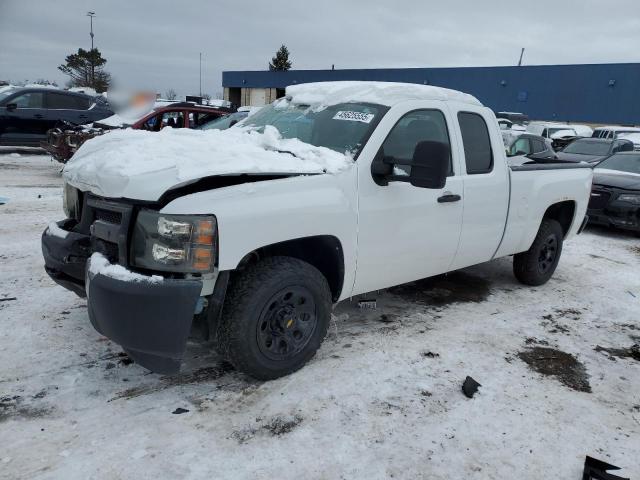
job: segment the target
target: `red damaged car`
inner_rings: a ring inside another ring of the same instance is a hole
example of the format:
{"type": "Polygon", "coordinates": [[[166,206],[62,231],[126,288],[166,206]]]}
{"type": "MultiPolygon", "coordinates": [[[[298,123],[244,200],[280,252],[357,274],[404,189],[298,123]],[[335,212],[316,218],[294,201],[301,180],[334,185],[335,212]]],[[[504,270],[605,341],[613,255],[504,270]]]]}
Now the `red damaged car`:
{"type": "Polygon", "coordinates": [[[159,106],[143,117],[129,123],[117,114],[92,124],[91,126],[85,125],[78,126],[65,122],[47,132],[47,140],[42,142],[41,146],[56,160],[65,164],[83,143],[93,137],[107,133],[112,129],[129,128],[153,131],[158,131],[164,127],[179,128],[194,128],[199,127],[215,119],[232,113],[231,109],[196,104],[191,102],[178,102],[159,106]]]}

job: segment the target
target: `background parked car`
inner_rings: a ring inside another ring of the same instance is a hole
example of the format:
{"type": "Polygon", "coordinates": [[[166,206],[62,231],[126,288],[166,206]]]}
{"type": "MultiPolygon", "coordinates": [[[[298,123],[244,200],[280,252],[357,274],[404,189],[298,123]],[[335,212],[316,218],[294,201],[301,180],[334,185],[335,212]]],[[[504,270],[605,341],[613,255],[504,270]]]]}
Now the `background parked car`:
{"type": "Polygon", "coordinates": [[[3,90],[0,94],[0,145],[19,146],[38,146],[41,140],[46,139],[47,131],[55,126],[57,122],[64,121],[76,124],[88,123],[114,115],[104,102],[100,102],[88,95],[49,88],[15,88],[3,90]]]}
{"type": "Polygon", "coordinates": [[[202,130],[212,130],[210,129],[224,130],[231,127],[248,116],[248,112],[244,111],[245,112],[237,112],[215,119],[197,127],[197,129],[202,130]]]}
{"type": "Polygon", "coordinates": [[[634,150],[636,151],[640,151],[640,132],[633,132],[631,133],[622,133],[618,134],[618,139],[625,139],[631,141],[634,145],[634,150]]]}
{"type": "Polygon", "coordinates": [[[50,130],[46,140],[40,145],[51,154],[54,159],[62,163],[66,163],[83,143],[96,136],[106,133],[115,128],[130,128],[157,132],[164,127],[179,128],[196,128],[230,113],[228,109],[195,104],[191,102],[176,102],[153,110],[141,118],[132,120],[130,124],[116,114],[108,118],[90,125],[77,126],[66,123],[50,130]]]}
{"type": "Polygon", "coordinates": [[[527,125],[527,133],[538,135],[551,140],[553,135],[561,131],[567,131],[566,133],[576,137],[578,136],[577,132],[572,125],[557,123],[534,122],[527,125]]]}
{"type": "Polygon", "coordinates": [[[577,162],[585,162],[595,164],[616,153],[627,151],[633,151],[634,147],[631,141],[623,139],[614,140],[595,138],[579,138],[568,145],[561,151],[557,153],[558,159],[566,161],[577,162]]]}
{"type": "Polygon", "coordinates": [[[524,133],[518,137],[508,150],[508,157],[519,156],[525,156],[532,160],[556,160],[557,158],[556,154],[546,139],[540,136],[524,133]]]}
{"type": "Polygon", "coordinates": [[[625,152],[613,155],[599,164],[594,170],[593,185],[588,209],[589,223],[616,227],[634,231],[640,234],[640,153],[634,152],[625,152]]]}
{"type": "Polygon", "coordinates": [[[633,127],[615,126],[605,126],[594,129],[592,136],[594,138],[599,138],[616,139],[620,134],[627,133],[640,133],[640,128],[633,127]]]}
{"type": "Polygon", "coordinates": [[[529,123],[529,117],[525,114],[518,112],[496,112],[495,114],[498,119],[506,119],[510,121],[515,124],[525,125],[529,123]]]}

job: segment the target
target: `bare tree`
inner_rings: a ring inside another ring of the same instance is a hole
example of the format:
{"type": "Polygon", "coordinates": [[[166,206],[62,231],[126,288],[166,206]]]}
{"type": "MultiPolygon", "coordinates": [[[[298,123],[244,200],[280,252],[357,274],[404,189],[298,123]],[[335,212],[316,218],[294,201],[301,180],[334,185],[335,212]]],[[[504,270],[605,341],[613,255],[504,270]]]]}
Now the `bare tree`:
{"type": "Polygon", "coordinates": [[[165,98],[172,101],[176,99],[177,98],[177,94],[175,90],[171,88],[165,93],[165,98]]]}

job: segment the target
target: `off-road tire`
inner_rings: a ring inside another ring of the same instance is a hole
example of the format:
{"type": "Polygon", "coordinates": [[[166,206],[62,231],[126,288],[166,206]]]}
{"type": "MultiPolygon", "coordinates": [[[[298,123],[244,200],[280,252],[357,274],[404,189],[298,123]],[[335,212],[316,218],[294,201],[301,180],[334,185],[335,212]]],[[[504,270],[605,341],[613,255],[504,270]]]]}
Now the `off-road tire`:
{"type": "Polygon", "coordinates": [[[269,257],[235,274],[231,280],[225,301],[219,329],[217,350],[238,370],[260,380],[268,380],[287,375],[299,369],[313,357],[325,338],[330,320],[332,301],[331,292],[327,281],[321,272],[311,265],[301,260],[289,257],[269,257]],[[275,359],[267,357],[271,352],[263,352],[266,348],[259,329],[265,324],[264,315],[269,315],[269,309],[273,304],[273,298],[289,288],[302,289],[310,294],[315,313],[315,326],[306,334],[307,342],[302,349],[290,358],[275,359]]]}
{"type": "Polygon", "coordinates": [[[554,273],[560,258],[562,250],[562,245],[564,236],[562,227],[556,220],[544,218],[535,239],[529,250],[515,255],[513,262],[513,270],[515,276],[521,283],[532,286],[538,286],[547,282],[554,273]],[[547,255],[551,248],[555,249],[553,253],[553,258],[549,259],[547,255]]]}

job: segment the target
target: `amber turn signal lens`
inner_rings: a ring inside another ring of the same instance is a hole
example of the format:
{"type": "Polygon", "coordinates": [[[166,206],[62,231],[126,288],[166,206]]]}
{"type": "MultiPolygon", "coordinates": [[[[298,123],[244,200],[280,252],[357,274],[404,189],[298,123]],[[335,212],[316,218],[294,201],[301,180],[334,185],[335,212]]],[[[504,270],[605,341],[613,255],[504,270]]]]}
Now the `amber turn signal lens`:
{"type": "Polygon", "coordinates": [[[207,248],[199,247],[195,247],[192,252],[193,252],[193,268],[200,271],[206,271],[210,270],[212,263],[213,259],[213,255],[211,249],[207,248]]]}
{"type": "Polygon", "coordinates": [[[202,245],[212,245],[214,238],[214,226],[213,221],[209,220],[199,220],[197,223],[197,227],[195,236],[194,243],[202,245]]]}

